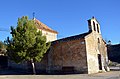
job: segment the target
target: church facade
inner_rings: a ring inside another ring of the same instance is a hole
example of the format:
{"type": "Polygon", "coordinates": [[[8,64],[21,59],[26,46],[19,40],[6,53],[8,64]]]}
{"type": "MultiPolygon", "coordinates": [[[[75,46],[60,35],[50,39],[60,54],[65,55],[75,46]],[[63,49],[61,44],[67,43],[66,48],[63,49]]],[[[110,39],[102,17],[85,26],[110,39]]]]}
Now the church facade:
{"type": "MultiPolygon", "coordinates": [[[[103,72],[109,71],[108,64],[107,65],[108,61],[107,49],[106,42],[103,40],[100,29],[100,25],[98,21],[94,17],[90,19],[89,18],[88,23],[89,31],[85,33],[76,35],[74,36],[64,38],[60,39],[57,40],[57,36],[58,32],[55,31],[50,28],[41,22],[36,19],[34,19],[36,24],[37,28],[42,31],[43,35],[46,35],[47,39],[47,41],[51,41],[51,46],[47,53],[46,53],[41,61],[42,62],[39,62],[35,63],[36,69],[37,70],[41,72],[54,73],[86,73],[90,74],[94,73],[103,72]]],[[[29,67],[27,63],[25,65],[25,63],[20,65],[14,64],[13,64],[10,66],[18,67],[26,69],[30,68],[29,67]]]]}
{"type": "Polygon", "coordinates": [[[94,73],[103,72],[109,71],[108,64],[107,65],[108,60],[107,51],[106,42],[103,40],[100,29],[100,25],[98,21],[93,17],[94,18],[89,19],[88,22],[89,31],[85,33],[69,37],[68,37],[54,41],[53,41],[49,51],[47,53],[45,57],[47,58],[45,60],[44,57],[42,62],[41,62],[44,66],[43,70],[44,69],[49,73],[58,72],[67,73],[71,72],[78,73],[86,73],[90,74],[94,73]],[[47,60],[46,61],[46,62],[43,61],[47,60]]]}

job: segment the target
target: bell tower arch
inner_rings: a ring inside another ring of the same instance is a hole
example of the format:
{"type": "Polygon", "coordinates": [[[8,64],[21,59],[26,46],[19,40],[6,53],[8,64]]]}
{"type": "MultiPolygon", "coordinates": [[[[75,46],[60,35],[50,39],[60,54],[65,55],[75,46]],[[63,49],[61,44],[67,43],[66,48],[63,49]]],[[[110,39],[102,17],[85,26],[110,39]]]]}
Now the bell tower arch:
{"type": "Polygon", "coordinates": [[[92,18],[88,20],[88,27],[90,31],[101,34],[100,28],[100,24],[99,23],[96,19],[97,18],[93,17],[92,18]]]}

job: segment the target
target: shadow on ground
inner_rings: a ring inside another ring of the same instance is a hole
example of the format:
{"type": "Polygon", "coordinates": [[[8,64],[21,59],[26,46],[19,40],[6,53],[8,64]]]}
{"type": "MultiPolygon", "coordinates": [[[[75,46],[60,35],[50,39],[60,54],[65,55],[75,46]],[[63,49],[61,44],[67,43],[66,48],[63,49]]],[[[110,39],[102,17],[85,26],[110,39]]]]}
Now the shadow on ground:
{"type": "MultiPolygon", "coordinates": [[[[0,69],[0,75],[32,75],[33,74],[31,70],[25,70],[13,68],[2,68],[4,69],[0,69]]],[[[45,72],[36,71],[36,75],[66,75],[79,74],[87,74],[85,73],[81,73],[67,72],[62,72],[54,73],[54,72],[50,74],[45,72]]],[[[114,67],[110,67],[112,68],[109,70],[114,71],[120,71],[120,67],[119,69],[114,67]]]]}
{"type": "Polygon", "coordinates": [[[27,71],[15,69],[5,68],[7,69],[0,69],[0,75],[26,75],[31,74],[27,72],[27,71]]]}
{"type": "MultiPolygon", "coordinates": [[[[0,69],[0,75],[32,75],[33,74],[31,70],[28,71],[28,70],[17,69],[13,68],[3,68],[5,69],[0,69]]],[[[36,75],[65,75],[78,74],[84,74],[86,73],[81,73],[67,72],[60,72],[54,73],[54,72],[50,74],[45,72],[36,71],[36,75]]]]}

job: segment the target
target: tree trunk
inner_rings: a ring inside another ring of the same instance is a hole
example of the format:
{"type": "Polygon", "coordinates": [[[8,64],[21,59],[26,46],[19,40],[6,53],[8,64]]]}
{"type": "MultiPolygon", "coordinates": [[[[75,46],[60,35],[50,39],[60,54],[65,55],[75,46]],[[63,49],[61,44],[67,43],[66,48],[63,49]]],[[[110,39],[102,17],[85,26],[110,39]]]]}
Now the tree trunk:
{"type": "Polygon", "coordinates": [[[36,74],[35,65],[35,64],[32,58],[31,60],[32,68],[34,76],[36,74]]]}

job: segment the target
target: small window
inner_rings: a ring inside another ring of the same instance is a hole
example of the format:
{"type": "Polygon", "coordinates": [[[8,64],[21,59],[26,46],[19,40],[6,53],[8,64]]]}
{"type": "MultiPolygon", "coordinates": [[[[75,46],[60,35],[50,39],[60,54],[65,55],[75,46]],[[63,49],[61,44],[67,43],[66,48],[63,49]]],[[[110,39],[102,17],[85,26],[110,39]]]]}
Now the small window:
{"type": "Polygon", "coordinates": [[[97,31],[99,34],[99,27],[97,23],[97,31]]]}
{"type": "Polygon", "coordinates": [[[85,44],[84,40],[82,43],[81,41],[81,44],[85,44]]]}
{"type": "Polygon", "coordinates": [[[93,23],[94,31],[96,31],[95,24],[94,20],[93,23]]]}
{"type": "Polygon", "coordinates": [[[98,43],[100,43],[100,39],[98,37],[98,43]]]}

